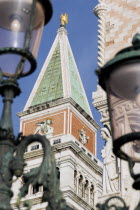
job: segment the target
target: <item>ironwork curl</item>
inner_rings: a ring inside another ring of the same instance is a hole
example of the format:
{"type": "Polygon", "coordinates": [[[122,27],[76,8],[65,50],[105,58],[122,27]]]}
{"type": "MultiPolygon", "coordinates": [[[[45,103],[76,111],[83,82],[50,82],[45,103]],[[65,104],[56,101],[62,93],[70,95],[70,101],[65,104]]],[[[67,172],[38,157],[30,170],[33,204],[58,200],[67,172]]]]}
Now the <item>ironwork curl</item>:
{"type": "MultiPolygon", "coordinates": [[[[20,73],[20,77],[23,77],[28,75],[34,72],[37,66],[37,63],[34,57],[30,51],[26,49],[17,48],[11,47],[6,47],[4,48],[0,48],[0,55],[7,54],[14,54],[21,55],[21,57],[28,60],[31,66],[27,73],[21,74],[20,73]]],[[[9,75],[4,75],[7,76],[9,77],[9,75]]],[[[19,64],[21,65],[20,62],[19,64]]]]}
{"type": "Polygon", "coordinates": [[[117,196],[113,196],[109,198],[102,204],[97,204],[96,207],[100,210],[128,210],[129,208],[130,207],[126,206],[126,204],[124,200],[120,197],[117,196]],[[113,205],[111,201],[115,200],[113,199],[117,199],[121,204],[120,206],[116,204],[115,205],[113,201],[113,205]]]}

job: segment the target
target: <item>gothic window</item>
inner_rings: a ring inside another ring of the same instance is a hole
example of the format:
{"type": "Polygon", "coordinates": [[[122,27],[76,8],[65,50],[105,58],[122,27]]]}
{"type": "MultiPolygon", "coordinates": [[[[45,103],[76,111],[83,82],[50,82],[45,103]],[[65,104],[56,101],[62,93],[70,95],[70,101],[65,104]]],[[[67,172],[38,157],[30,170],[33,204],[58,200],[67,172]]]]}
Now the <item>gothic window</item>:
{"type": "Polygon", "coordinates": [[[82,175],[80,175],[79,182],[79,194],[82,198],[83,194],[83,190],[82,183],[83,179],[82,175]]]}
{"type": "Polygon", "coordinates": [[[33,151],[39,149],[39,144],[35,144],[37,145],[32,145],[31,147],[31,151],[33,151]]]}
{"type": "Polygon", "coordinates": [[[43,192],[43,186],[36,185],[38,186],[30,186],[29,191],[30,189],[29,194],[35,194],[39,192],[43,192]]]}
{"type": "Polygon", "coordinates": [[[76,193],[77,189],[77,177],[76,179],[77,175],[77,171],[75,169],[74,174],[74,190],[76,193]]]}
{"type": "Polygon", "coordinates": [[[91,206],[94,206],[94,187],[95,186],[91,185],[90,192],[90,202],[91,206]]]}
{"type": "Polygon", "coordinates": [[[25,150],[25,152],[30,152],[36,150],[43,148],[42,147],[41,143],[35,142],[29,145],[28,146],[25,150]]]}
{"type": "Polygon", "coordinates": [[[86,180],[84,187],[84,197],[87,202],[88,200],[88,183],[89,185],[88,180],[86,180]]]}
{"type": "Polygon", "coordinates": [[[39,185],[35,186],[33,186],[33,194],[35,194],[39,192],[39,185]]]}
{"type": "Polygon", "coordinates": [[[58,139],[54,140],[53,144],[56,144],[61,143],[61,139],[58,139]]]}
{"type": "Polygon", "coordinates": [[[57,173],[57,177],[60,181],[60,171],[59,167],[56,167],[57,173]]]}

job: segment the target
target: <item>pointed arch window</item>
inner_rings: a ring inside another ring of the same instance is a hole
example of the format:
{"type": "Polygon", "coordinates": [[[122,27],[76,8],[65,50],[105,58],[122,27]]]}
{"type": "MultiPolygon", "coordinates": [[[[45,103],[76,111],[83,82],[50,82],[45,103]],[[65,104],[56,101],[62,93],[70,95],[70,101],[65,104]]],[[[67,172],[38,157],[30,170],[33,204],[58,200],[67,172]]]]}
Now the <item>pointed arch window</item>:
{"type": "Polygon", "coordinates": [[[76,193],[77,189],[77,172],[78,171],[74,170],[74,190],[76,193]]]}
{"type": "Polygon", "coordinates": [[[94,187],[95,186],[91,185],[90,192],[90,202],[91,206],[94,206],[94,187]]]}
{"type": "Polygon", "coordinates": [[[79,183],[79,194],[82,198],[83,194],[83,185],[82,184],[83,180],[83,176],[81,175],[80,174],[79,183]]]}
{"type": "Polygon", "coordinates": [[[87,202],[88,200],[88,187],[89,183],[87,179],[85,182],[84,189],[84,197],[87,202]]]}
{"type": "Polygon", "coordinates": [[[57,177],[60,181],[60,171],[59,167],[56,167],[57,173],[57,177]]]}

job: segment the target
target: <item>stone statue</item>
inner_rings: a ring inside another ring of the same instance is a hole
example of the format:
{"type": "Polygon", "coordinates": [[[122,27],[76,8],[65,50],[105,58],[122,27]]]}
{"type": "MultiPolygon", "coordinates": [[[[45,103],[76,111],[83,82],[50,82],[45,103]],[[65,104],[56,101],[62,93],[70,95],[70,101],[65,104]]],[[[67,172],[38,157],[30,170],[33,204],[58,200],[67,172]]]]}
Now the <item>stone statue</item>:
{"type": "Polygon", "coordinates": [[[112,139],[109,130],[106,128],[102,128],[101,131],[101,136],[106,142],[104,147],[101,152],[102,156],[102,157],[104,160],[103,178],[103,190],[104,194],[109,193],[117,192],[118,190],[118,174],[116,172],[116,158],[112,151],[112,139]]]}
{"type": "Polygon", "coordinates": [[[88,142],[89,136],[86,135],[86,132],[84,126],[79,132],[79,137],[80,141],[82,144],[86,144],[88,142]]]}
{"type": "Polygon", "coordinates": [[[65,14],[61,14],[60,17],[61,26],[66,26],[64,25],[68,24],[68,14],[66,12],[65,14]]]}
{"type": "Polygon", "coordinates": [[[48,138],[51,138],[54,132],[54,128],[51,126],[52,122],[52,120],[50,119],[46,119],[46,121],[43,121],[36,124],[37,126],[38,124],[38,126],[35,131],[34,134],[36,134],[45,135],[47,139],[48,138]]]}

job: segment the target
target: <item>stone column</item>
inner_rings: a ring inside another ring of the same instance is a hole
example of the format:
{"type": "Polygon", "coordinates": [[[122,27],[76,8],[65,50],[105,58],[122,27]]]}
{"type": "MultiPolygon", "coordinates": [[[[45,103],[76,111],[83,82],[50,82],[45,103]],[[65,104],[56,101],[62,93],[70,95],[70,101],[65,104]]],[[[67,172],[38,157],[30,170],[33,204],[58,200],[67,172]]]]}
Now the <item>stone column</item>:
{"type": "Polygon", "coordinates": [[[90,205],[91,193],[91,183],[89,183],[88,186],[88,202],[90,205]]]}
{"type": "Polygon", "coordinates": [[[80,175],[77,171],[76,182],[76,194],[79,194],[79,181],[80,175]]]}
{"type": "Polygon", "coordinates": [[[85,198],[85,182],[86,184],[85,179],[83,176],[82,187],[82,197],[85,198]]]}
{"type": "Polygon", "coordinates": [[[60,187],[62,191],[70,190],[74,191],[74,163],[72,161],[68,160],[68,161],[61,162],[60,165],[60,187]]]}
{"type": "Polygon", "coordinates": [[[98,66],[99,68],[103,66],[105,61],[105,26],[106,22],[105,18],[105,14],[107,10],[107,7],[105,3],[104,4],[104,0],[99,0],[99,4],[94,8],[94,13],[99,19],[99,23],[98,28],[99,26],[98,33],[98,66]]]}
{"type": "Polygon", "coordinates": [[[93,200],[94,204],[94,208],[95,208],[97,203],[98,197],[98,189],[97,191],[98,185],[94,185],[94,202],[93,200]]]}

